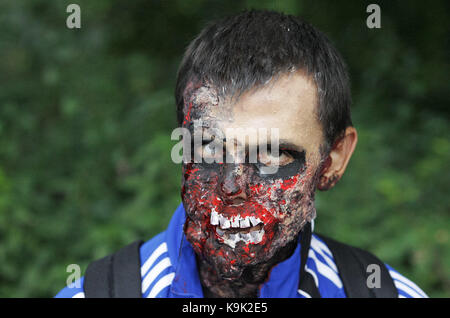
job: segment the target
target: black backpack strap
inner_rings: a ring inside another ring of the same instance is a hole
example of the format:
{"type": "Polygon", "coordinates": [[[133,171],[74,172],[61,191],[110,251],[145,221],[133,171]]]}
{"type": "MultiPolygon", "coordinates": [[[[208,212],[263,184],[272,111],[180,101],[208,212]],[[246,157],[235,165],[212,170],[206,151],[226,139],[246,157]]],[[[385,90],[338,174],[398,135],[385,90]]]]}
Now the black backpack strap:
{"type": "Polygon", "coordinates": [[[304,227],[300,235],[300,254],[301,260],[299,280],[299,284],[298,288],[299,292],[303,294],[305,293],[312,298],[321,298],[321,296],[314,280],[314,279],[310,273],[306,271],[306,263],[308,256],[311,240],[312,234],[311,223],[308,222],[304,227]]]}
{"type": "Polygon", "coordinates": [[[126,246],[115,253],[93,262],[87,268],[84,279],[84,290],[86,298],[142,298],[141,290],[140,257],[140,247],[143,241],[137,241],[126,246]]]}
{"type": "Polygon", "coordinates": [[[352,298],[398,298],[398,292],[390,275],[384,263],[375,256],[367,251],[338,242],[322,235],[318,235],[326,244],[332,252],[335,262],[342,280],[347,297],[352,298]],[[367,279],[372,272],[367,272],[368,266],[372,264],[378,265],[380,272],[380,288],[375,287],[371,288],[367,285],[367,279]]]}

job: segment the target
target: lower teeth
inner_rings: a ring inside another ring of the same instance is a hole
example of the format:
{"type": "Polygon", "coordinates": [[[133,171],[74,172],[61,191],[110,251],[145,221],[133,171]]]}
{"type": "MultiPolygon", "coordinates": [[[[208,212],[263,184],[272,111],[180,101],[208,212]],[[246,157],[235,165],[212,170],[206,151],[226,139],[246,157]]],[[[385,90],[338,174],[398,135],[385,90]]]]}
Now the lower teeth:
{"type": "Polygon", "coordinates": [[[264,234],[264,229],[248,232],[250,233],[239,233],[231,234],[233,233],[225,234],[223,230],[217,229],[216,231],[219,236],[221,236],[224,241],[224,244],[226,244],[232,248],[235,248],[236,244],[241,241],[245,243],[246,244],[250,243],[253,244],[257,244],[261,242],[264,234]]]}

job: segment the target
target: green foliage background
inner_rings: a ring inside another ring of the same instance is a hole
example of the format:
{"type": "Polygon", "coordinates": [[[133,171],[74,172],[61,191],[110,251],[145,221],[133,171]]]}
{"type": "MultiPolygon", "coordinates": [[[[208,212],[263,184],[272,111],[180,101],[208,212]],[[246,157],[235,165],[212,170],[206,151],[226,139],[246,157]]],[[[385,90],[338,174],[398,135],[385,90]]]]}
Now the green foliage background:
{"type": "Polygon", "coordinates": [[[148,239],[165,228],[180,199],[180,167],[172,163],[170,133],[176,125],[173,93],[177,68],[186,46],[209,20],[250,8],[274,9],[302,16],[327,34],[342,53],[349,65],[353,87],[353,120],[359,132],[359,143],[346,174],[335,189],[318,195],[317,231],[370,250],[415,282],[434,298],[450,296],[449,170],[450,136],[448,109],[449,105],[449,1],[377,1],[382,11],[382,29],[367,29],[366,24],[368,2],[318,1],[295,0],[283,1],[130,0],[24,1],[0,1],[0,297],[52,297],[66,284],[66,265],[77,262],[84,270],[89,261],[101,257],[138,238],[148,239]],[[82,13],[82,28],[77,30],[66,29],[66,6],[73,2],[80,4],[82,13]]]}

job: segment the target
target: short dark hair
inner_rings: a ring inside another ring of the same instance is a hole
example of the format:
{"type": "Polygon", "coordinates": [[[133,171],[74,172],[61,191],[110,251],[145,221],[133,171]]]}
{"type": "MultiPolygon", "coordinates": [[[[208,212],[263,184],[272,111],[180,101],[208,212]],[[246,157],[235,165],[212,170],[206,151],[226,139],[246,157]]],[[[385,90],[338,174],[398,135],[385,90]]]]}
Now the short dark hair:
{"type": "Polygon", "coordinates": [[[183,121],[184,92],[188,81],[208,83],[220,89],[224,96],[233,96],[262,85],[272,78],[296,69],[302,70],[314,79],[318,93],[318,117],[323,127],[328,150],[346,128],[352,125],[350,109],[351,100],[350,83],[346,65],[339,53],[330,42],[325,35],[308,23],[293,16],[271,11],[259,10],[251,10],[208,24],[189,45],[179,68],[175,92],[177,115],[179,126],[183,121]]]}

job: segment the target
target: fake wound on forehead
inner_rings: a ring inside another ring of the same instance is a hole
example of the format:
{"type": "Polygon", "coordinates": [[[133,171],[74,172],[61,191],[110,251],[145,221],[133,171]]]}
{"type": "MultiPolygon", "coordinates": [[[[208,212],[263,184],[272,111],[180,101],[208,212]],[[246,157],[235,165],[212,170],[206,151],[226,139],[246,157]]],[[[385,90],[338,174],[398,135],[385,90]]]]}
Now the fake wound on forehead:
{"type": "Polygon", "coordinates": [[[184,103],[183,110],[183,125],[187,125],[192,120],[198,119],[202,117],[207,113],[207,109],[212,107],[218,109],[214,106],[219,106],[219,95],[217,90],[213,86],[208,83],[204,81],[194,81],[190,80],[187,84],[185,89],[183,93],[183,99],[184,103]]]}

